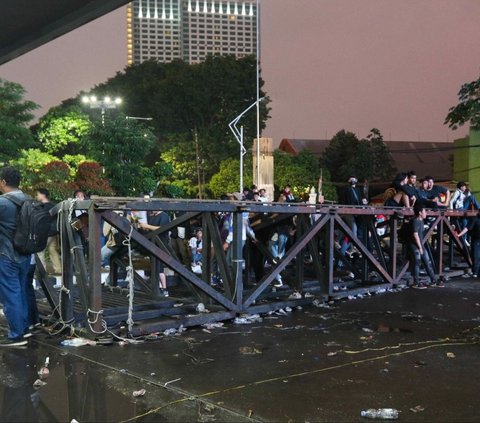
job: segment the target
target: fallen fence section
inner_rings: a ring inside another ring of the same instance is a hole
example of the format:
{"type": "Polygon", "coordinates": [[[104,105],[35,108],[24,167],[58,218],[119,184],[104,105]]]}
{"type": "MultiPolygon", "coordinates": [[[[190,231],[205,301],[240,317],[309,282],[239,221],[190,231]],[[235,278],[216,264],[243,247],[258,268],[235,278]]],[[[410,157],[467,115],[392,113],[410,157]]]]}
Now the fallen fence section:
{"type": "MultiPolygon", "coordinates": [[[[323,300],[380,292],[406,285],[409,280],[409,261],[404,229],[413,212],[405,209],[300,204],[178,200],[97,197],[85,201],[65,200],[54,209],[59,221],[63,270],[60,282],[55,286],[43,267],[40,272],[41,285],[47,301],[39,303],[42,312],[64,325],[71,324],[82,327],[94,338],[109,333],[121,333],[134,337],[183,326],[191,326],[231,319],[242,314],[264,313],[310,303],[316,298],[323,300]],[[167,234],[172,231],[182,234],[190,224],[203,230],[202,266],[193,269],[172,247],[167,234]],[[132,211],[149,213],[163,211],[175,216],[170,223],[154,231],[145,231],[128,217],[132,211]],[[111,258],[108,275],[101,265],[102,227],[106,222],[116,230],[119,244],[111,258]],[[163,296],[159,287],[159,265],[167,268],[170,297],[163,296]],[[255,235],[254,239],[245,236],[248,218],[255,235]],[[285,253],[278,255],[279,239],[287,243],[285,253]],[[83,214],[83,226],[78,224],[77,214],[83,214]]],[[[428,211],[424,243],[438,276],[444,278],[463,273],[472,262],[465,242],[455,235],[455,227],[474,213],[449,210],[428,211]]]]}

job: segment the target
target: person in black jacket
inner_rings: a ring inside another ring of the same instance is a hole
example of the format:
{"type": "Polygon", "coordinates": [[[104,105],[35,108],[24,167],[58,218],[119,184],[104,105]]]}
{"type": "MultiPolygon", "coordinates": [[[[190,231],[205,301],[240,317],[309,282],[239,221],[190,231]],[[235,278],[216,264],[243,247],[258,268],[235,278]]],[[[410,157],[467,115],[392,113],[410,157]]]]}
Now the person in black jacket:
{"type": "Polygon", "coordinates": [[[476,279],[479,275],[480,269],[480,210],[477,214],[461,232],[456,235],[460,238],[468,232],[469,232],[471,236],[471,253],[473,261],[472,273],[471,276],[476,279]]]}
{"type": "MultiPolygon", "coordinates": [[[[344,192],[344,201],[345,205],[360,206],[368,204],[368,200],[366,199],[362,190],[357,187],[358,179],[354,176],[350,176],[348,180],[348,184],[344,192]]],[[[360,216],[346,215],[345,218],[353,233],[356,236],[365,244],[365,223],[360,216]]],[[[349,237],[345,236],[341,244],[341,254],[345,255],[348,249],[352,246],[349,237]]],[[[339,267],[343,266],[343,262],[338,262],[339,267]]]]}

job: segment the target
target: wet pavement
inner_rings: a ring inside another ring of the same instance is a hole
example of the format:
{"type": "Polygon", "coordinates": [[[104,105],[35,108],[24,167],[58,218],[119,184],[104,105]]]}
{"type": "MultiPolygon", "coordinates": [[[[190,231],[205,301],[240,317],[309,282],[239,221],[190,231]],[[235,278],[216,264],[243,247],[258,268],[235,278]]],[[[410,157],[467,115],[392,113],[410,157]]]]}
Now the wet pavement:
{"type": "Polygon", "coordinates": [[[462,279],[448,283],[446,287],[423,290],[408,289],[361,299],[340,301],[329,307],[308,306],[285,314],[277,313],[262,316],[263,320],[244,325],[228,323],[219,328],[193,328],[179,335],[165,337],[139,344],[69,347],[60,345],[61,337],[36,336],[27,347],[0,350],[0,421],[109,421],[155,422],[160,421],[236,422],[251,421],[339,422],[369,421],[360,417],[360,411],[369,408],[391,407],[400,410],[400,421],[425,422],[480,422],[480,411],[477,400],[480,389],[479,367],[480,349],[480,282],[462,279]],[[46,358],[50,357],[50,373],[44,386],[34,389],[33,385],[46,358]],[[145,389],[144,396],[134,397],[132,392],[145,389]]]}

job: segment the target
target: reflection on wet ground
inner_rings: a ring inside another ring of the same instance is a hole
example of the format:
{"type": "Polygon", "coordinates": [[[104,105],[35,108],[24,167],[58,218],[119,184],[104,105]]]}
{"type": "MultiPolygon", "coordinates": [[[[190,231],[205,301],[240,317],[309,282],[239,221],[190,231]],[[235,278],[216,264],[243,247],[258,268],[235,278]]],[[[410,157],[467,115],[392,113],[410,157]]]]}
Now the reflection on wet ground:
{"type": "Polygon", "coordinates": [[[66,347],[59,344],[62,338],[39,335],[25,348],[0,349],[0,421],[42,422],[131,421],[141,422],[170,421],[229,422],[250,421],[360,421],[360,411],[368,408],[387,407],[398,408],[402,421],[480,421],[480,410],[477,405],[477,394],[480,388],[477,365],[479,354],[480,284],[463,280],[441,288],[390,293],[360,300],[338,302],[332,307],[305,307],[286,314],[273,313],[246,325],[227,324],[222,327],[194,328],[182,334],[136,345],[66,347]],[[37,388],[33,386],[48,356],[50,361],[48,376],[43,379],[46,384],[37,388]]]}

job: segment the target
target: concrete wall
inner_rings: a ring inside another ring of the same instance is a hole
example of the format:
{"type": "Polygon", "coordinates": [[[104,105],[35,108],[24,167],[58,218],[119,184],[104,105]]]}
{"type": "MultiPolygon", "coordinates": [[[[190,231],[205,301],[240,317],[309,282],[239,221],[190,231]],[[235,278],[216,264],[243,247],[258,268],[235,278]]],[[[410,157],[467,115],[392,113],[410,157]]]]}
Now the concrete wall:
{"type": "Polygon", "coordinates": [[[274,169],[273,146],[273,138],[260,138],[260,154],[259,171],[260,180],[258,180],[257,169],[257,139],[254,140],[252,151],[253,161],[253,180],[258,189],[265,189],[270,200],[274,201],[274,169]]]}
{"type": "Polygon", "coordinates": [[[480,192],[480,131],[471,130],[468,136],[454,141],[454,180],[468,182],[472,191],[478,196],[480,192]]]}

